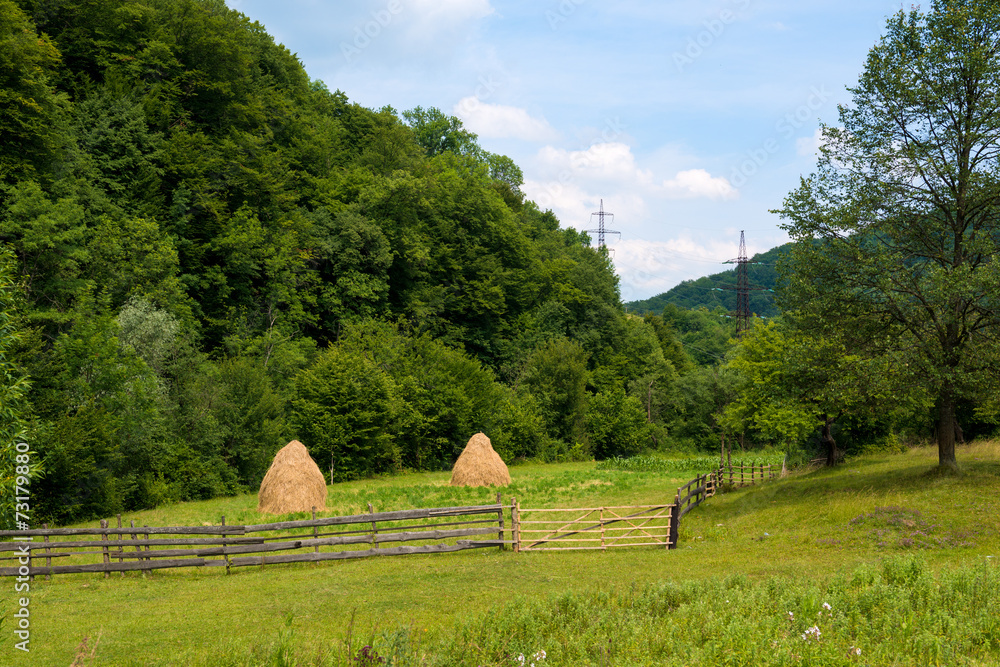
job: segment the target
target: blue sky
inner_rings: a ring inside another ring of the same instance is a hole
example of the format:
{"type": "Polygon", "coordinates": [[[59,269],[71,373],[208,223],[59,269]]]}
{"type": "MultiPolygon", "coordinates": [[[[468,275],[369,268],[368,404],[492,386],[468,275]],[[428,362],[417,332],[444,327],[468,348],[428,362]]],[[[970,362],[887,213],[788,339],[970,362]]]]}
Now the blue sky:
{"type": "Polygon", "coordinates": [[[282,0],[228,0],[229,6],[262,23],[273,37],[301,59],[309,75],[366,107],[435,107],[461,118],[486,150],[510,156],[524,170],[526,194],[544,208],[554,209],[563,226],[588,229],[602,199],[622,237],[608,237],[625,300],[649,298],[685,280],[725,270],[722,262],[737,256],[740,230],[745,230],[750,255],[786,242],[778,217],[770,213],[814,166],[819,122],[837,123],[837,104],[848,103],[869,51],[884,32],[887,17],[903,8],[899,1],[866,0],[712,0],[704,2],[633,0],[282,0]]]}

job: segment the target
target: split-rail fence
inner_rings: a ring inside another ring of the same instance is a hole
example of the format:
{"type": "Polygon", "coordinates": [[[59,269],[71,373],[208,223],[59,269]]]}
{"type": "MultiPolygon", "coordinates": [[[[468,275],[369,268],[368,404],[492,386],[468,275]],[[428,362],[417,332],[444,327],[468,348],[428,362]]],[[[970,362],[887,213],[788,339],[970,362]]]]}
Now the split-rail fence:
{"type": "Polygon", "coordinates": [[[221,567],[262,566],[279,563],[306,562],[424,553],[441,553],[488,547],[505,547],[503,504],[488,505],[421,509],[318,518],[302,520],[253,525],[226,525],[224,516],[220,525],[176,527],[122,526],[120,515],[115,529],[102,520],[100,528],[59,528],[0,532],[1,538],[13,538],[11,542],[0,542],[0,561],[14,561],[17,565],[0,568],[0,576],[67,574],[71,573],[144,571],[180,567],[221,567]],[[417,544],[389,546],[406,542],[417,544]]]}
{"type": "Polygon", "coordinates": [[[676,549],[681,518],[724,486],[741,486],[776,477],[772,466],[729,466],[699,476],[678,489],[671,504],[559,509],[521,507],[516,498],[506,507],[498,492],[496,504],[393,511],[375,513],[370,503],[366,514],[317,518],[301,520],[252,525],[226,525],[224,516],[219,525],[175,527],[123,526],[120,514],[115,528],[102,519],[100,528],[64,528],[0,531],[0,553],[0,576],[27,576],[103,572],[106,578],[110,573],[185,567],[224,567],[227,573],[235,567],[429,553],[445,553],[471,549],[513,546],[515,551],[605,550],[618,547],[655,546],[676,549]],[[511,519],[508,529],[505,524],[505,511],[511,519]]]}

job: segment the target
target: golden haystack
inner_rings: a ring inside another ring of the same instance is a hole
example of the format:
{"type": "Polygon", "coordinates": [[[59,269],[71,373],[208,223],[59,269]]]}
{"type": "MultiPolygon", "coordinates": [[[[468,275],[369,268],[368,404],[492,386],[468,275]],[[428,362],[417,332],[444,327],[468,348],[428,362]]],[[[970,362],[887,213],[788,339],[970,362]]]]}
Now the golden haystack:
{"type": "Polygon", "coordinates": [[[310,512],[314,506],[318,512],[324,510],[327,493],[325,478],[305,447],[298,440],[293,440],[278,452],[263,480],[258,495],[258,512],[273,514],[285,514],[293,512],[310,512]]]}
{"type": "Polygon", "coordinates": [[[472,437],[454,465],[450,485],[455,486],[505,486],[510,484],[511,480],[507,466],[492,447],[490,439],[484,434],[480,432],[472,437]]]}

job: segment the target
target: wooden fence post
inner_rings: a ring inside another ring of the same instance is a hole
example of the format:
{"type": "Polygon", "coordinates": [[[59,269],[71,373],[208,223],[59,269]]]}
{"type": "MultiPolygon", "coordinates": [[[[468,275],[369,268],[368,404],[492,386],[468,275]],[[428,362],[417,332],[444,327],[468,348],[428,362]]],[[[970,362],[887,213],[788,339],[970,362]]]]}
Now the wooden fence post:
{"type": "Polygon", "coordinates": [[[601,532],[601,546],[602,550],[606,550],[605,539],[605,529],[603,519],[603,507],[599,509],[599,517],[601,532]]]}
{"type": "MultiPolygon", "coordinates": [[[[123,553],[122,538],[123,536],[121,532],[122,527],[122,523],[121,514],[117,514],[117,521],[119,532],[117,537],[118,545],[118,560],[121,565],[123,562],[123,553]]],[[[120,572],[122,578],[125,574],[123,567],[120,572]]]]}
{"type": "MultiPolygon", "coordinates": [[[[313,527],[314,539],[318,539],[318,526],[314,525],[313,527]]],[[[315,523],[316,519],[316,508],[314,505],[312,508],[312,519],[315,523]]],[[[314,553],[319,553],[319,546],[317,543],[314,548],[314,553]]],[[[314,564],[318,566],[318,563],[314,564]]]]}
{"type": "Polygon", "coordinates": [[[673,549],[677,548],[677,544],[679,532],[680,499],[679,493],[675,495],[675,500],[671,511],[667,549],[673,549]]]}
{"type": "MultiPolygon", "coordinates": [[[[46,559],[46,566],[51,568],[51,558],[49,557],[50,551],[49,547],[45,547],[46,559]]],[[[50,580],[52,575],[48,572],[45,576],[45,580],[50,580]]],[[[43,539],[45,543],[49,543],[49,536],[45,535],[43,539]]],[[[46,522],[42,527],[47,530],[49,525],[46,522]]]]}
{"type": "Polygon", "coordinates": [[[514,549],[515,553],[519,553],[520,549],[520,532],[519,528],[520,524],[519,509],[519,505],[515,496],[512,501],[512,540],[514,543],[514,549]]]}
{"type": "Polygon", "coordinates": [[[372,527],[372,542],[374,550],[379,548],[378,542],[378,538],[377,523],[374,519],[374,512],[372,504],[369,502],[367,505],[369,513],[372,517],[371,525],[372,527]]]}
{"type": "MultiPolygon", "coordinates": [[[[147,553],[145,560],[148,564],[152,561],[148,554],[150,550],[149,539],[150,534],[148,530],[148,525],[144,524],[145,532],[145,539],[146,543],[145,546],[145,550],[147,553]]],[[[155,571],[151,568],[148,568],[148,573],[151,577],[155,571]]]]}
{"type": "MultiPolygon", "coordinates": [[[[130,533],[130,538],[135,548],[135,551],[141,553],[142,550],[140,545],[136,544],[137,540],[137,535],[134,531],[130,533]]],[[[133,518],[130,522],[130,528],[134,529],[135,527],[133,518]]],[[[143,559],[136,559],[136,563],[141,563],[143,559]]],[[[141,571],[144,578],[145,576],[145,571],[141,571]]]]}
{"type": "MultiPolygon", "coordinates": [[[[108,578],[110,574],[109,570],[110,560],[107,543],[108,539],[108,535],[105,531],[101,536],[102,542],[105,542],[102,546],[103,560],[105,567],[104,577],[108,578]]],[[[108,527],[108,521],[102,519],[100,523],[100,527],[106,530],[108,527]]]]}
{"type": "MultiPolygon", "coordinates": [[[[223,529],[221,537],[223,541],[222,546],[222,552],[225,563],[226,573],[227,575],[231,574],[231,563],[227,551],[227,540],[226,533],[223,529]]],[[[221,517],[221,526],[224,528],[226,524],[224,514],[221,517]]]]}
{"type": "Polygon", "coordinates": [[[500,551],[504,551],[504,544],[502,543],[504,538],[504,521],[502,501],[502,497],[501,492],[497,492],[496,502],[499,505],[498,514],[499,527],[498,538],[501,542],[499,546],[500,551]]]}

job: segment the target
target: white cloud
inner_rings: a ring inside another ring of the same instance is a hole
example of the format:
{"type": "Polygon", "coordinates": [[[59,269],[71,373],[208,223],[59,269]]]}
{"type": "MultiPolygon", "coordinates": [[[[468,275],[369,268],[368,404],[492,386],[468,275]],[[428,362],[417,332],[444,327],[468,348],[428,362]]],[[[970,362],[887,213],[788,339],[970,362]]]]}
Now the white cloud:
{"type": "Polygon", "coordinates": [[[705,169],[692,169],[678,172],[674,178],[663,182],[663,189],[670,197],[683,198],[734,199],[739,198],[739,193],[725,177],[713,177],[705,169]]]}
{"type": "Polygon", "coordinates": [[[731,239],[699,243],[687,236],[663,241],[652,241],[637,239],[625,239],[609,244],[614,249],[614,264],[621,279],[623,300],[633,300],[663,293],[681,282],[724,271],[732,267],[722,263],[738,254],[738,244],[731,239]]]}
{"type": "Polygon", "coordinates": [[[796,142],[797,155],[810,157],[815,156],[824,142],[822,134],[822,128],[816,128],[812,136],[798,138],[796,142]]]}
{"type": "Polygon", "coordinates": [[[619,142],[603,142],[594,144],[586,150],[570,151],[549,146],[542,148],[538,154],[539,167],[551,174],[564,174],[568,172],[576,179],[638,183],[649,185],[653,179],[652,172],[643,169],[638,166],[629,146],[619,142]]]}
{"type": "Polygon", "coordinates": [[[530,141],[549,141],[558,137],[558,133],[551,127],[545,119],[534,118],[525,110],[517,107],[484,103],[474,96],[461,99],[455,106],[454,112],[469,130],[483,137],[492,138],[515,138],[530,141]]]}

